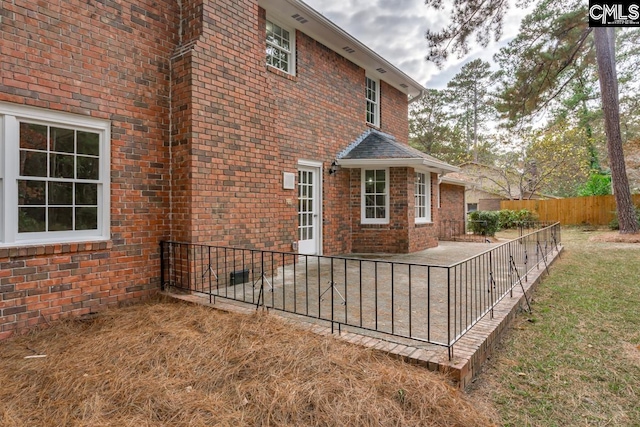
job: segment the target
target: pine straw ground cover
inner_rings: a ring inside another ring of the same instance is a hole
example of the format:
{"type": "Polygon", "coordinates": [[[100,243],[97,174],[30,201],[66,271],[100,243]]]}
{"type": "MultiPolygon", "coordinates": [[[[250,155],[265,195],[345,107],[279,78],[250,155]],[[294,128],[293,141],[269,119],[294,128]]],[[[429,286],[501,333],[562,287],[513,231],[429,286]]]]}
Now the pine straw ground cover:
{"type": "Polygon", "coordinates": [[[371,350],[295,328],[273,315],[257,313],[252,315],[226,313],[188,304],[160,300],[152,303],[104,312],[90,321],[74,320],[59,322],[46,329],[0,342],[0,426],[214,426],[484,426],[492,424],[462,393],[450,386],[442,376],[371,350]],[[24,358],[36,355],[47,355],[41,358],[24,358]]]}

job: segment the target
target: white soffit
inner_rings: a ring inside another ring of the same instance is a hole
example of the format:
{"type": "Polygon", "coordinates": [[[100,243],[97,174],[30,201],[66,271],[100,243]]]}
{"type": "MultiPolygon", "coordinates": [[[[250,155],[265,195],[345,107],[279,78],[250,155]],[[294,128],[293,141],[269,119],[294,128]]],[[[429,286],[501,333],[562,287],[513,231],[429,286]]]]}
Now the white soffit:
{"type": "Polygon", "coordinates": [[[384,81],[412,98],[418,97],[425,88],[365,45],[360,42],[311,7],[299,0],[259,0],[259,5],[266,10],[268,16],[272,16],[282,24],[301,31],[367,71],[367,75],[384,81]]]}

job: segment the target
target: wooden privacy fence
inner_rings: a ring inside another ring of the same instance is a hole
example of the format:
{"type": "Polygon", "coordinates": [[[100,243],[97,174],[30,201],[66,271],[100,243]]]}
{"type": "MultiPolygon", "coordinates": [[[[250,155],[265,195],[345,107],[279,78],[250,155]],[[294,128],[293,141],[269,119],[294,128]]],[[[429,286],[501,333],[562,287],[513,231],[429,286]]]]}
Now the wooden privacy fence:
{"type": "MultiPolygon", "coordinates": [[[[605,196],[592,196],[560,199],[538,200],[505,200],[501,201],[501,209],[518,210],[525,209],[538,213],[540,221],[548,221],[553,222],[558,221],[563,225],[578,225],[582,224],[601,225],[608,225],[615,217],[616,205],[614,195],[607,195],[605,196]]],[[[640,205],[640,194],[636,194],[631,196],[636,207],[640,205]]]]}

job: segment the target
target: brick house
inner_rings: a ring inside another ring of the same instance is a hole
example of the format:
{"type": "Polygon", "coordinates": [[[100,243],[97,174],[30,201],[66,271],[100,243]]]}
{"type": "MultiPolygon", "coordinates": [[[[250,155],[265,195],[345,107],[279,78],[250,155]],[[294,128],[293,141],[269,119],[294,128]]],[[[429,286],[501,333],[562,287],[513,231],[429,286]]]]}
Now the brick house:
{"type": "Polygon", "coordinates": [[[358,252],[409,252],[437,245],[437,224],[441,209],[435,209],[440,176],[457,169],[408,147],[408,100],[420,96],[423,87],[299,0],[87,0],[51,0],[47,2],[17,1],[0,3],[0,293],[0,339],[19,329],[69,315],[84,315],[105,307],[142,299],[159,290],[159,241],[171,240],[328,255],[358,252]]]}

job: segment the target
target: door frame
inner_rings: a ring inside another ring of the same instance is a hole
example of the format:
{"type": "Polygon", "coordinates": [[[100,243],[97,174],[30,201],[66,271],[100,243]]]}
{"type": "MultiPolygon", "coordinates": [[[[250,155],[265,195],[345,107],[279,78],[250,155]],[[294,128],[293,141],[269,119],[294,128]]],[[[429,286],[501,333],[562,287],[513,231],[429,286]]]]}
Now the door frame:
{"type": "MultiPolygon", "coordinates": [[[[299,159],[297,165],[298,166],[297,171],[301,167],[314,169],[316,177],[316,185],[314,185],[314,198],[317,209],[317,220],[315,224],[315,229],[317,238],[316,241],[316,255],[322,255],[323,250],[323,171],[323,163],[318,161],[299,159]]],[[[298,191],[298,183],[296,180],[296,191],[298,191]]],[[[298,195],[296,192],[296,202],[298,195]]]]}

